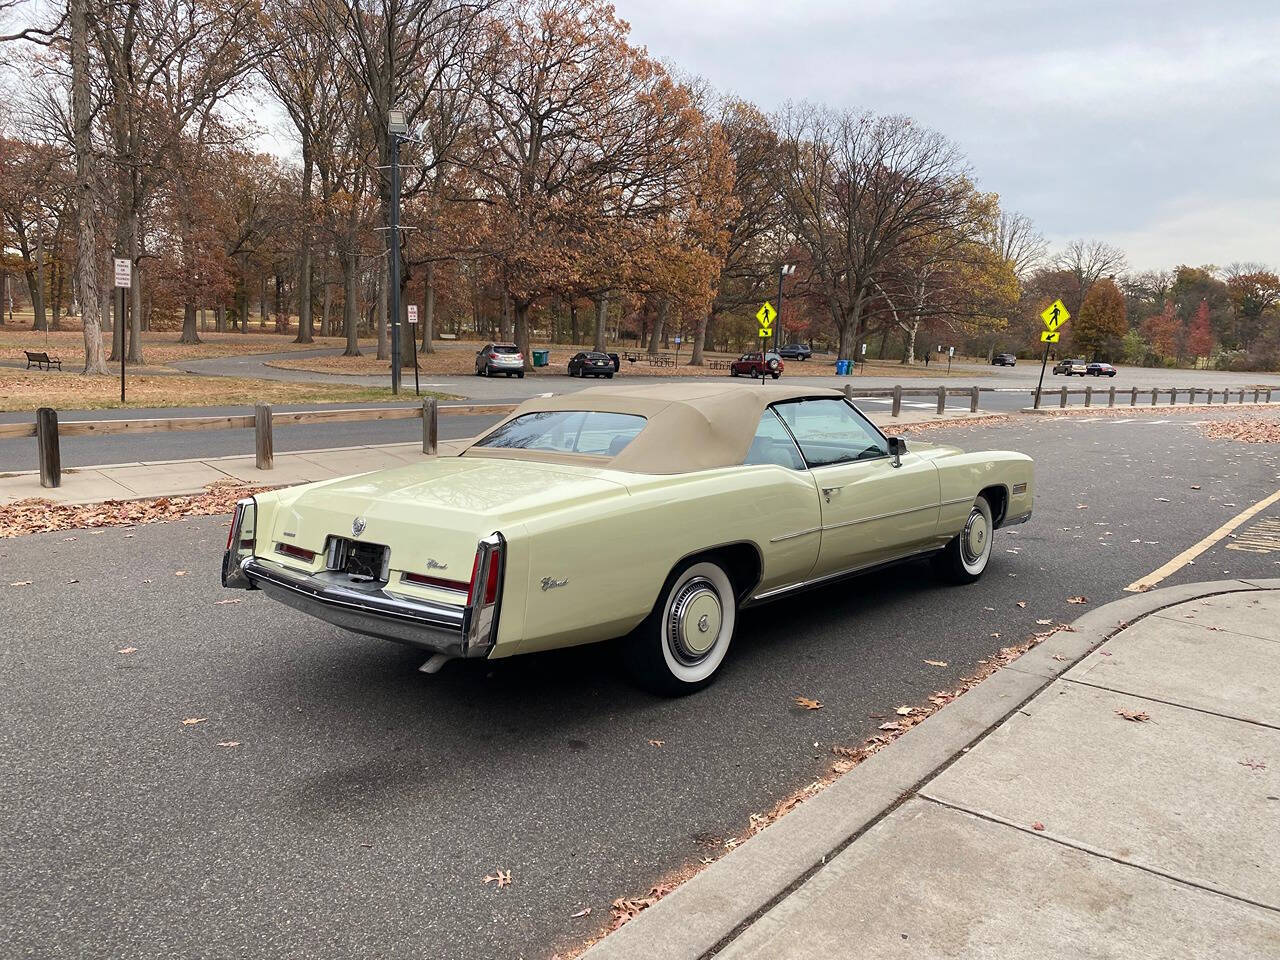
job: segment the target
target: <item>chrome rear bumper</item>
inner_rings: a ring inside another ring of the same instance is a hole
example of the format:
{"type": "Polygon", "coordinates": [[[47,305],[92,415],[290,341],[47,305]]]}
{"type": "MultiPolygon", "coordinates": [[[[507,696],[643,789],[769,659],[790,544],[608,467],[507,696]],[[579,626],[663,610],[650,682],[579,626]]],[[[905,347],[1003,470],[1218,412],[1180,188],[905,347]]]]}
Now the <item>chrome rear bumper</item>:
{"type": "Polygon", "coordinates": [[[403,643],[452,657],[484,657],[490,652],[496,639],[498,604],[484,606],[443,604],[393,593],[380,584],[369,584],[367,588],[339,581],[341,575],[327,574],[311,575],[292,570],[276,562],[250,556],[239,562],[240,571],[253,587],[261,589],[267,596],[319,619],[354,632],[403,643]]]}

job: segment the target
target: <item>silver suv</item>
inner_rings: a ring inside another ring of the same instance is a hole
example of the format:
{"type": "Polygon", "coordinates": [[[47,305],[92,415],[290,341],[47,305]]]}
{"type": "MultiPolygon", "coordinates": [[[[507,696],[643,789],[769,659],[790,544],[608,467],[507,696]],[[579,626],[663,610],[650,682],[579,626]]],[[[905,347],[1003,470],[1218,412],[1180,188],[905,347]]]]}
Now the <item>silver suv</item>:
{"type": "Polygon", "coordinates": [[[514,375],[520,378],[524,378],[524,357],[516,344],[490,343],[477,352],[475,362],[475,375],[492,377],[499,374],[514,375]]]}

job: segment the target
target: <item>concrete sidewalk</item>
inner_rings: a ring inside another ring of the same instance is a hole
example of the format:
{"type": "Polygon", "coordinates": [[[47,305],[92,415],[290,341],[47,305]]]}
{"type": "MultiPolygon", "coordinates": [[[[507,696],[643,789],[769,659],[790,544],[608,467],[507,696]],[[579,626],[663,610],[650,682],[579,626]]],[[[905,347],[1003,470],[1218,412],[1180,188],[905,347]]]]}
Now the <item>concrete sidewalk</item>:
{"type": "Polygon", "coordinates": [[[781,960],[829,958],[1249,958],[1280,957],[1280,581],[1229,581],[1169,588],[1111,603],[1079,620],[1075,633],[1058,634],[944,709],[589,951],[587,959],[703,957],[781,960]],[[830,848],[805,871],[788,873],[773,867],[817,833],[830,848]],[[965,728],[995,710],[1006,716],[977,737],[965,728]],[[875,812],[855,809],[868,798],[891,797],[875,812]],[[771,897],[752,883],[771,872],[775,888],[771,897]],[[896,796],[893,791],[914,770],[925,774],[896,796]],[[1033,683],[1041,689],[1021,703],[1018,692],[1033,683]],[[842,817],[845,838],[825,832],[842,817]],[[952,744],[950,756],[939,758],[938,740],[952,744]],[[791,835],[768,841],[780,829],[791,835]]]}
{"type": "MultiPolygon", "coordinates": [[[[293,485],[417,462],[423,458],[420,442],[330,448],[275,454],[273,470],[257,470],[254,455],[195,459],[126,463],[64,469],[60,488],[41,488],[38,472],[30,471],[0,475],[0,506],[28,498],[41,498],[60,503],[89,503],[199,493],[213,482],[233,480],[252,486],[293,485]]],[[[944,421],[962,422],[992,415],[949,410],[943,415],[910,411],[897,418],[872,412],[868,418],[890,433],[893,427],[944,421]]],[[[463,440],[440,440],[439,449],[444,453],[463,440]]],[[[252,433],[244,432],[251,446],[252,433]]]]}

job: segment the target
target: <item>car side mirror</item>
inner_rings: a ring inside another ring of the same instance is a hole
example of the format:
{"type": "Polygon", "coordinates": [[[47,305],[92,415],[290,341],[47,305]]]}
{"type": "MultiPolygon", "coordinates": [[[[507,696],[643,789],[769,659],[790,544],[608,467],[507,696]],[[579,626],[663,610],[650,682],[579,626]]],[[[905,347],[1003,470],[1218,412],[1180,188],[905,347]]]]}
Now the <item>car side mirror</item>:
{"type": "Polygon", "coordinates": [[[887,437],[889,453],[893,458],[893,466],[896,468],[901,466],[901,456],[906,452],[907,446],[904,438],[896,436],[887,437]]]}

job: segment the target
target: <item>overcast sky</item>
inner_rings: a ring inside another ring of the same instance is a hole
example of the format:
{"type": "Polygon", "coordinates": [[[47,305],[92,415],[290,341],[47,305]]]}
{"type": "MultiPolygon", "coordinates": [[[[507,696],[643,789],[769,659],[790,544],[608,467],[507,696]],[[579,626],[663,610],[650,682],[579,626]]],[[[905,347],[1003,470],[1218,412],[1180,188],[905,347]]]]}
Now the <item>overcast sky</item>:
{"type": "Polygon", "coordinates": [[[1079,237],[1105,239],[1124,248],[1134,269],[1253,260],[1280,267],[1280,0],[1051,0],[615,0],[618,14],[632,24],[634,39],[653,54],[771,110],[789,98],[910,115],[955,139],[971,160],[981,188],[999,193],[1005,207],[1029,214],[1053,244],[1079,237]]]}

